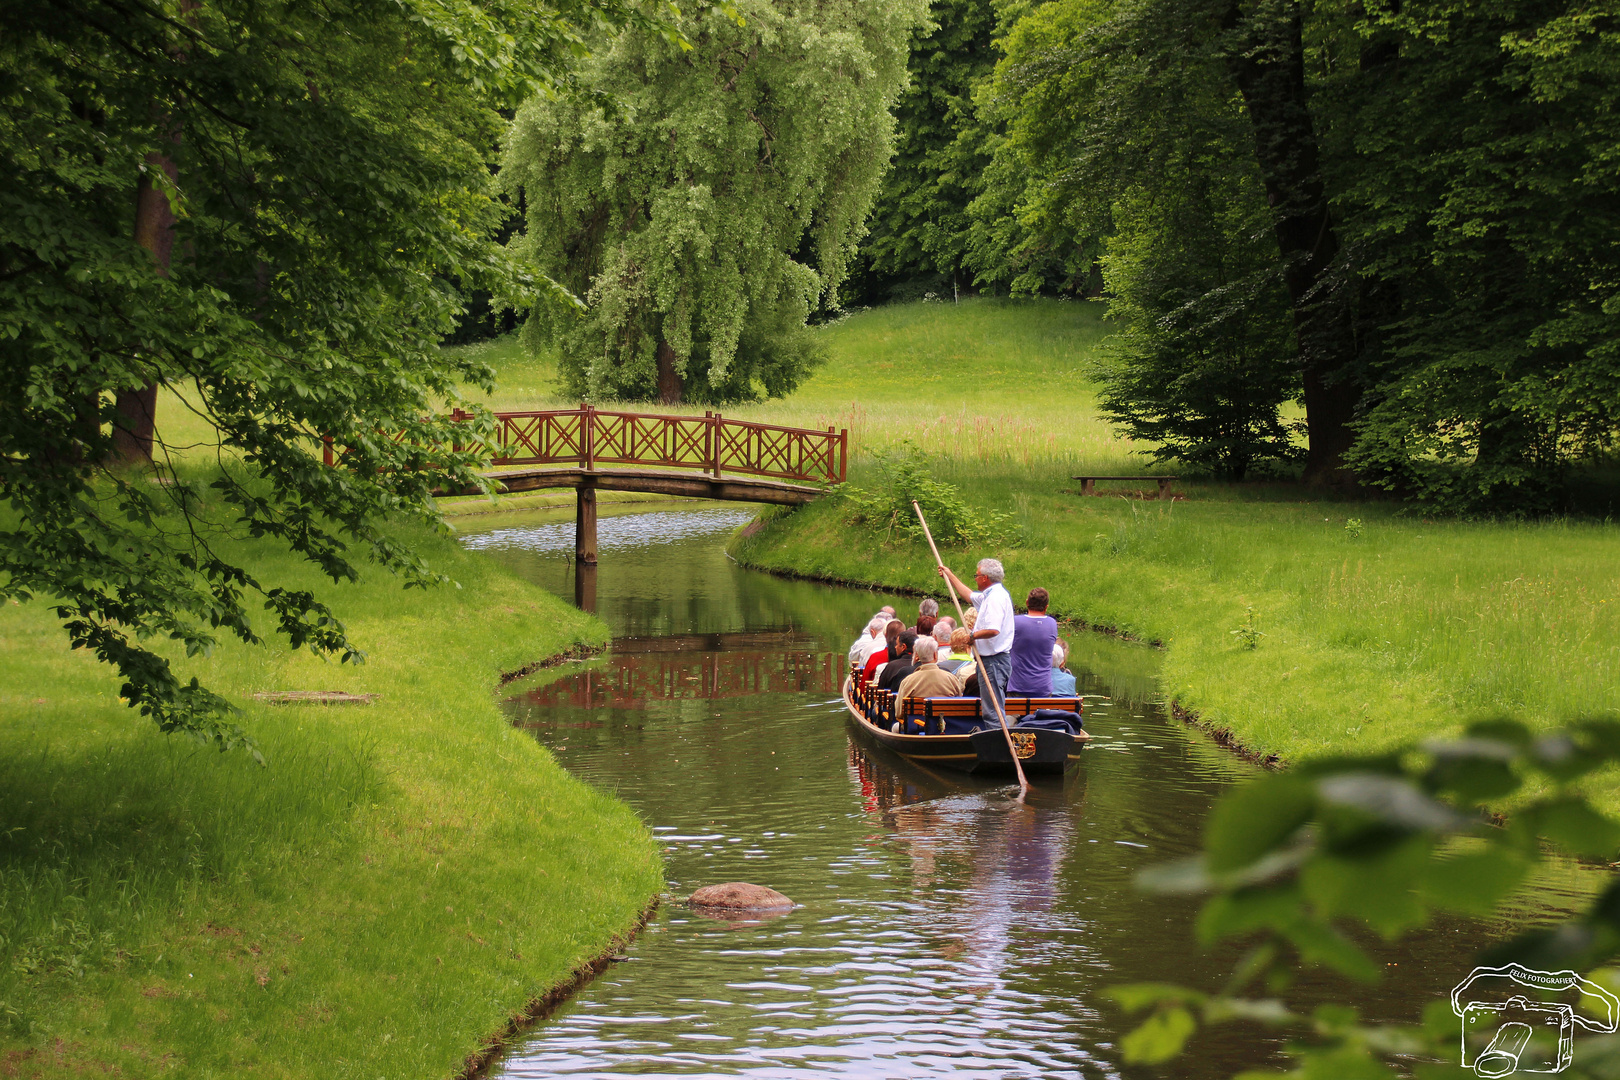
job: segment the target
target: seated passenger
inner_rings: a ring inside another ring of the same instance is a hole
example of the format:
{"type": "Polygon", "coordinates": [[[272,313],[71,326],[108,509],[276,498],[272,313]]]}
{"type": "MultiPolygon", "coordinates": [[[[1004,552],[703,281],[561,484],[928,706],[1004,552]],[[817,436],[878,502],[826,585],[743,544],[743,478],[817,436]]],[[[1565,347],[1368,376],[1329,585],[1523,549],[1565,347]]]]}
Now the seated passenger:
{"type": "Polygon", "coordinates": [[[1064,668],[1068,650],[1068,644],[1060,639],[1054,647],[1052,657],[1052,695],[1059,697],[1072,697],[1077,696],[1076,676],[1064,668]]]}
{"type": "Polygon", "coordinates": [[[956,622],[954,618],[950,616],[942,616],[935,625],[936,630],[942,626],[946,627],[948,631],[954,631],[956,628],[956,622]]]}
{"type": "Polygon", "coordinates": [[[919,613],[917,622],[914,628],[920,637],[931,635],[934,626],[937,622],[938,610],[938,602],[932,598],[925,598],[919,604],[919,613]]]}
{"type": "Polygon", "coordinates": [[[1048,595],[1044,588],[1034,588],[1028,594],[1028,614],[1015,616],[1007,691],[1008,697],[1049,697],[1052,693],[1052,651],[1057,641],[1056,621],[1047,615],[1048,595]]]}
{"type": "Polygon", "coordinates": [[[859,680],[861,686],[871,682],[875,675],[877,668],[889,660],[889,650],[893,648],[897,637],[904,628],[898,620],[889,620],[884,630],[884,646],[871,652],[864,665],[859,680]]]}
{"type": "Polygon", "coordinates": [[[938,659],[943,660],[950,656],[950,631],[943,626],[943,619],[941,623],[937,623],[931,635],[936,644],[938,659]]]}
{"type": "Polygon", "coordinates": [[[962,682],[954,675],[940,669],[937,665],[937,643],[931,638],[919,638],[915,645],[915,664],[912,672],[899,685],[897,695],[902,700],[911,697],[952,697],[961,696],[962,682]]]}
{"type": "Polygon", "coordinates": [[[900,684],[912,671],[914,666],[913,651],[918,638],[914,631],[907,630],[900,632],[893,647],[896,651],[891,659],[883,665],[882,671],[877,675],[877,684],[881,689],[896,692],[900,684]]]}
{"type": "Polygon", "coordinates": [[[889,620],[886,616],[879,614],[871,619],[860,636],[851,647],[848,653],[850,664],[863,666],[872,652],[883,644],[883,632],[889,620]]]}
{"type": "Polygon", "coordinates": [[[950,636],[948,650],[937,662],[942,670],[958,674],[962,679],[967,675],[958,671],[963,665],[970,665],[972,660],[971,651],[972,632],[964,627],[953,630],[950,636]]]}

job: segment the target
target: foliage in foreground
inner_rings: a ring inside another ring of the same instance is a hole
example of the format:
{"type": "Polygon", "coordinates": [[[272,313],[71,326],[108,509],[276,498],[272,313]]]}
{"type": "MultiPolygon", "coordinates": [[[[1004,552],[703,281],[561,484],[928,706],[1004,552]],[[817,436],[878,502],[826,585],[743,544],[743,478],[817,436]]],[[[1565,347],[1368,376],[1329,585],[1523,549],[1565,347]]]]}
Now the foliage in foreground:
{"type": "Polygon", "coordinates": [[[834,297],[892,151],[894,121],[888,110],[904,83],[907,46],[926,9],[925,1],[804,3],[746,0],[730,11],[703,10],[680,21],[689,49],[650,31],[629,30],[581,68],[580,79],[596,98],[536,99],[519,111],[501,176],[528,206],[527,229],[516,248],[589,302],[583,313],[567,305],[542,306],[530,319],[527,331],[561,347],[561,371],[568,393],[596,398],[723,403],[786,395],[821,359],[805,320],[824,300],[834,297]]]}
{"type": "MultiPolygon", "coordinates": [[[[1213,994],[1167,984],[1117,986],[1112,993],[1124,1008],[1149,1015],[1121,1044],[1128,1060],[1153,1064],[1174,1058],[1202,1025],[1245,1019],[1292,1030],[1304,1037],[1289,1050],[1299,1061],[1296,1077],[1392,1077],[1406,1074],[1411,1057],[1457,1062],[1459,1022],[1450,1001],[1435,1002],[1419,1026],[1362,1023],[1354,1009],[1328,1005],[1300,1014],[1284,1001],[1293,971],[1301,965],[1320,966],[1357,981],[1374,982],[1383,971],[1357,942],[1354,931],[1370,931],[1390,942],[1440,916],[1489,916],[1548,856],[1544,841],[1572,855],[1610,861],[1620,849],[1620,824],[1596,810],[1583,793],[1583,781],[1620,763],[1620,721],[1601,717],[1538,733],[1511,719],[1476,722],[1457,740],[1408,745],[1382,755],[1309,760],[1237,788],[1219,801],[1206,827],[1203,855],[1143,872],[1140,884],[1152,890],[1207,895],[1197,926],[1204,944],[1236,937],[1253,943],[1226,987],[1213,994]],[[1505,824],[1494,822],[1482,807],[1509,800],[1515,807],[1505,824]]],[[[1598,970],[1620,955],[1620,881],[1614,881],[1579,918],[1522,934],[1479,959],[1489,966],[1520,964],[1535,971],[1588,973],[1601,986],[1615,973],[1598,970]]],[[[1620,1036],[1576,1041],[1574,1076],[1620,1077],[1620,1036]]],[[[1472,1069],[1423,1066],[1423,1076],[1475,1076],[1472,1069]]],[[[1556,994],[1523,985],[1516,990],[1533,1005],[1556,994]]],[[[1494,1021],[1469,1051],[1477,1055],[1498,1028],[1494,1021]]],[[[1538,1033],[1524,1055],[1546,1050],[1538,1033]]]]}
{"type": "Polygon", "coordinates": [[[163,727],[232,743],[231,704],[194,680],[184,684],[148,641],[172,638],[190,655],[209,652],[218,634],[260,640],[248,608],[261,601],[288,642],[351,661],[361,656],[335,615],[309,591],[261,579],[219,551],[223,536],[270,537],[340,581],[368,559],[422,586],[440,577],[377,524],[390,513],[433,523],[432,483],[476,484],[474,454],[455,452],[443,421],[422,418],[466,383],[488,384],[488,369],[438,350],[461,304],[445,279],[512,294],[535,285],[487,237],[498,216],[484,161],[506,103],[555,77],[580,41],[581,26],[639,16],[618,0],[561,0],[548,6],[423,2],[311,5],[240,0],[192,4],[20,0],[0,8],[0,403],[0,597],[43,597],[55,605],[72,641],[119,668],[124,698],[163,727]],[[219,442],[202,448],[173,445],[154,411],[160,387],[178,396],[219,442]],[[217,453],[228,464],[200,482],[176,468],[185,453],[217,453]],[[114,471],[105,464],[115,457],[155,457],[151,470],[114,471]],[[322,436],[344,450],[341,468],[321,466],[322,436]]]}

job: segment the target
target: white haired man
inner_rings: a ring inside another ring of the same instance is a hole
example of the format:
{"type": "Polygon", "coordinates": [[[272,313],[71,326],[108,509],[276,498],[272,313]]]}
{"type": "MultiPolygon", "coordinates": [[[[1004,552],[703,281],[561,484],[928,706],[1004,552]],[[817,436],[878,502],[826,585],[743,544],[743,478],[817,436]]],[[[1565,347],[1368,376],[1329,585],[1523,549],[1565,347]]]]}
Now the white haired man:
{"type": "Polygon", "coordinates": [[[1014,606],[1004,584],[1004,568],[998,559],[986,558],[978,562],[975,573],[977,591],[971,590],[944,564],[938,565],[938,573],[960,594],[968,594],[978,613],[973,624],[972,639],[979,655],[979,681],[980,697],[987,705],[985,716],[995,716],[997,703],[1004,703],[1011,666],[1009,653],[1014,637],[1014,606]]]}
{"type": "Polygon", "coordinates": [[[887,614],[879,613],[870,620],[862,634],[849,649],[848,656],[851,664],[864,666],[871,653],[884,644],[884,630],[891,619],[887,614]]]}

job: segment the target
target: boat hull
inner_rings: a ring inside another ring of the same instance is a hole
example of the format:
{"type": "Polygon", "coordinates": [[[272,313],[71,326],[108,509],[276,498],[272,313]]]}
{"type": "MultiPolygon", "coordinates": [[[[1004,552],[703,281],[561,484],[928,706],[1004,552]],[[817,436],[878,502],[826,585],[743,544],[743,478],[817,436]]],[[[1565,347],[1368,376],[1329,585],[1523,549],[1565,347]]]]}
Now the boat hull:
{"type": "MultiPolygon", "coordinates": [[[[870,740],[918,764],[946,768],[972,774],[1014,773],[1013,751],[1009,749],[1007,734],[997,727],[969,734],[910,735],[886,731],[869,721],[853,701],[850,683],[846,680],[841,693],[851,722],[870,740]]],[[[1015,748],[1025,773],[1031,775],[1059,775],[1076,762],[1089,736],[1082,731],[1075,736],[1058,730],[1012,731],[1015,748]]]]}

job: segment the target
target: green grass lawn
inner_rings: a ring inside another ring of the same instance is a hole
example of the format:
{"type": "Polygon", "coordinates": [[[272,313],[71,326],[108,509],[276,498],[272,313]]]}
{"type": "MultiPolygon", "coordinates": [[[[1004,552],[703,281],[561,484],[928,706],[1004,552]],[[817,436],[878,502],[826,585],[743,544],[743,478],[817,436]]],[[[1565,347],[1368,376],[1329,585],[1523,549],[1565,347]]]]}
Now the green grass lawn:
{"type": "MultiPolygon", "coordinates": [[[[1143,466],[1126,461],[1129,448],[1097,416],[1094,387],[1084,368],[1107,329],[1100,305],[1084,302],[1015,302],[975,298],[960,304],[920,303],[871,309],[822,328],[830,358],[790,398],[722,409],[727,416],[767,423],[823,429],[829,426],[850,430],[855,461],[909,438],[956,460],[1019,464],[1081,460],[1138,473],[1143,466]]],[[[497,410],[568,407],[576,403],[558,397],[555,358],[529,355],[514,337],[464,347],[493,365],[500,376],[496,394],[480,399],[497,410]]],[[[703,407],[666,410],[659,410],[701,414],[703,407]]],[[[626,407],[647,412],[645,403],[626,407]]]]}
{"type": "Polygon", "coordinates": [[[524,1004],[551,989],[630,926],[661,883],[661,863],[643,823],[621,803],[571,778],[537,742],[508,724],[494,701],[499,674],[607,635],[604,625],[444,538],[412,537],[461,587],[406,593],[383,572],[339,589],[259,545],[234,549],[256,573],[323,592],[370,655],[364,666],[337,665],[279,647],[221,646],[210,660],[180,665],[243,705],[243,724],[267,754],[267,766],[164,735],[118,701],[116,675],[67,643],[56,621],[41,602],[0,608],[0,1076],[449,1077],[524,1004]],[[327,688],[382,695],[370,706],[273,706],[255,703],[253,691],[327,688]]]}
{"type": "MultiPolygon", "coordinates": [[[[1016,600],[1035,584],[1051,590],[1054,608],[1073,618],[1122,629],[1165,646],[1163,692],[1254,750],[1290,759],[1318,753],[1377,749],[1435,733],[1455,732],[1470,717],[1507,712],[1544,725],[1595,713],[1620,712],[1620,529],[1606,519],[1505,523],[1432,520],[1398,503],[1328,496],[1290,483],[1181,482],[1185,502],[1077,496],[1073,473],[1148,471],[1095,415],[1085,359],[1100,337],[1093,307],[980,302],[959,309],[921,304],[863,312],[829,330],[835,357],[799,397],[761,412],[852,396],[858,413],[886,418],[880,442],[913,437],[935,453],[935,475],[958,485],[971,504],[1012,513],[1018,537],[998,551],[952,553],[954,567],[965,576],[980,553],[1003,557],[1016,600]],[[997,454],[963,434],[938,440],[937,415],[1002,416],[1006,431],[1030,431],[1041,452],[997,454]],[[1262,636],[1251,650],[1232,631],[1246,624],[1251,608],[1262,636]],[[941,378],[915,383],[896,374],[922,364],[941,378]],[[863,379],[862,371],[889,362],[882,378],[863,379]],[[1040,370],[1056,374],[1047,385],[1033,379],[1040,370]]],[[[776,517],[733,552],[751,566],[899,587],[938,590],[930,556],[922,543],[890,544],[874,533],[853,533],[837,500],[776,517]]],[[[858,454],[852,482],[875,482],[868,457],[858,454]]],[[[1609,780],[1608,805],[1620,811],[1620,785],[1609,780]]]]}

